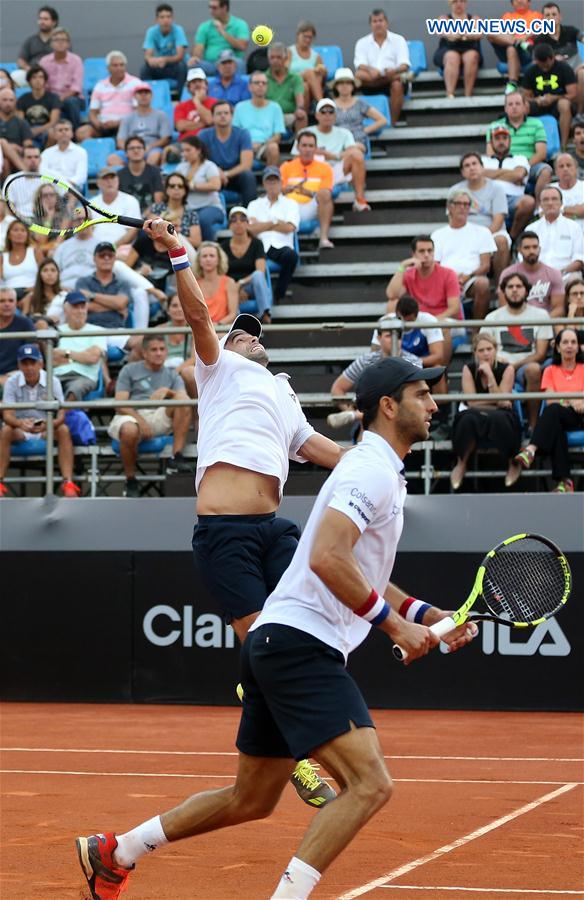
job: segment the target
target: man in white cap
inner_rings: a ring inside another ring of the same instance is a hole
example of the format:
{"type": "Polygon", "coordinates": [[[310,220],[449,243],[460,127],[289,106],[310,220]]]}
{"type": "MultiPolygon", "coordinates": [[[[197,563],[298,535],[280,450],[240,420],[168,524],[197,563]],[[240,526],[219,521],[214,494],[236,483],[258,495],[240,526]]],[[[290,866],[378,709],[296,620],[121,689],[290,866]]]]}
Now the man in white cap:
{"type": "MultiPolygon", "coordinates": [[[[327,162],[333,169],[334,186],[352,181],[355,193],[354,210],[359,212],[370,211],[371,207],[365,198],[366,169],[364,154],[348,129],[336,125],[336,102],[329,98],[324,98],[317,103],[315,113],[317,125],[304,129],[316,134],[317,144],[316,159],[327,162]]],[[[298,151],[295,145],[292,150],[292,155],[297,155],[298,151]]]]}
{"type": "Polygon", "coordinates": [[[207,77],[202,67],[188,69],[187,78],[187,89],[191,98],[177,103],[174,109],[174,129],[179,132],[180,138],[195,136],[204,128],[212,125],[212,117],[211,110],[217,99],[208,96],[208,86],[207,77]]]}

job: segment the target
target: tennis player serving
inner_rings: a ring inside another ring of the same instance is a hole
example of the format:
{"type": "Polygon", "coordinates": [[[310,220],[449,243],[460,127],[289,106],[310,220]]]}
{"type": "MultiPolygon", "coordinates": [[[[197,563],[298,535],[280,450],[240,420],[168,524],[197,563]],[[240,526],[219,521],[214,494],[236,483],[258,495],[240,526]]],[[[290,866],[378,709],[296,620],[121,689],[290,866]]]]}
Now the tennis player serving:
{"type": "MultiPolygon", "coordinates": [[[[169,842],[270,815],[298,759],[311,755],[331,772],[343,791],[315,817],[271,896],[273,900],[307,900],[325,870],[391,796],[392,784],[368,709],[358,687],[346,670],[347,655],[364,640],[373,624],[389,636],[388,661],[393,642],[403,648],[409,663],[429,652],[439,642],[428,626],[449,614],[409,597],[389,582],[402,529],[406,489],[402,462],[414,443],[428,438],[431,415],[437,409],[427,386],[442,377],[443,367],[423,371],[402,359],[388,358],[368,368],[357,385],[357,404],[364,414],[364,441],[342,458],[318,496],[293,560],[250,629],[242,650],[244,701],[237,742],[239,761],[235,785],[194,795],[179,806],[117,837],[113,832],[78,839],[79,857],[95,898],[116,898],[125,890],[131,870],[139,859],[169,842]]],[[[466,623],[443,637],[453,651],[465,645],[477,634],[477,625],[466,623]]]]}
{"type": "MultiPolygon", "coordinates": [[[[289,459],[334,468],[342,453],[340,446],[316,432],[307,421],[286,374],[273,375],[267,370],[268,354],[260,341],[263,326],[253,315],[238,315],[228,335],[219,341],[203,295],[190,268],[183,246],[161,219],[145,224],[145,232],[167,245],[176,275],[178,296],[193,334],[196,362],[195,372],[199,401],[198,457],[196,479],[198,521],[193,534],[194,564],[227,623],[231,624],[243,644],[250,626],[291,561],[301,535],[296,523],[276,516],[288,474],[289,459]]],[[[292,782],[302,800],[317,809],[335,797],[335,792],[304,759],[295,770],[292,782]]]]}

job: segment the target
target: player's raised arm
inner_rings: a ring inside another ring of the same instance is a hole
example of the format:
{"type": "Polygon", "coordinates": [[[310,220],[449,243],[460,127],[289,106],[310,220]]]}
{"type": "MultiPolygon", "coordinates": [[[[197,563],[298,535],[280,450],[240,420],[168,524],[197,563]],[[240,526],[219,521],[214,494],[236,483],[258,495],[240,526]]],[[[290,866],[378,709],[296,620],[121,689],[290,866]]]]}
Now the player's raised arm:
{"type": "Polygon", "coordinates": [[[151,238],[163,243],[168,250],[176,277],[177,293],[187,321],[193,331],[194,348],[197,355],[205,365],[211,365],[216,362],[220,352],[219,341],[212,322],[205,299],[188,262],[187,254],[176,233],[168,233],[168,223],[161,219],[145,221],[143,229],[151,238]]]}

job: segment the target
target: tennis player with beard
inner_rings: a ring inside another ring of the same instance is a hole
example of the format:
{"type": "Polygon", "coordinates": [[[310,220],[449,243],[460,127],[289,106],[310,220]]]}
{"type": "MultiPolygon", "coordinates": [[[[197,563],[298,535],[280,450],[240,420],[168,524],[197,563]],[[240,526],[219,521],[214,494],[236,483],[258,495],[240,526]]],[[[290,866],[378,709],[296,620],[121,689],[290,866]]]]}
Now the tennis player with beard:
{"type": "MultiPolygon", "coordinates": [[[[251,625],[291,561],[301,534],[295,523],[276,515],[288,475],[289,460],[308,461],[333,469],[343,452],[336,443],[317,433],[307,421],[285,373],[274,375],[267,370],[268,355],[260,340],[263,326],[253,315],[239,314],[227,335],[219,341],[203,295],[190,268],[182,245],[161,220],[154,220],[144,231],[167,246],[176,272],[177,292],[188,323],[192,327],[196,357],[195,375],[199,401],[198,461],[195,484],[197,492],[197,521],[193,537],[194,565],[242,644],[251,625]]],[[[317,808],[336,796],[332,788],[317,775],[310,763],[301,761],[291,780],[303,801],[317,808]]]]}
{"type": "MultiPolygon", "coordinates": [[[[176,807],[120,835],[110,832],[77,839],[79,858],[95,900],[114,900],[125,890],[136,862],[170,842],[268,816],[279,800],[297,759],[312,755],[329,770],[343,789],[340,794],[314,817],[272,894],[266,884],[261,896],[279,900],[307,900],[327,868],[391,796],[392,783],[369,711],[358,687],[346,668],[347,658],[375,626],[407,653],[407,664],[427,654],[438,642],[429,627],[449,613],[404,594],[390,580],[403,524],[403,508],[406,495],[403,462],[415,441],[427,440],[432,413],[437,409],[428,387],[444,374],[444,367],[423,370],[400,358],[387,358],[366,369],[357,385],[357,406],[363,413],[364,440],[344,457],[319,492],[294,558],[252,625],[242,648],[243,708],[237,740],[239,755],[235,785],[193,795],[176,807]]],[[[467,622],[443,636],[452,652],[471,641],[479,629],[467,622]]]]}

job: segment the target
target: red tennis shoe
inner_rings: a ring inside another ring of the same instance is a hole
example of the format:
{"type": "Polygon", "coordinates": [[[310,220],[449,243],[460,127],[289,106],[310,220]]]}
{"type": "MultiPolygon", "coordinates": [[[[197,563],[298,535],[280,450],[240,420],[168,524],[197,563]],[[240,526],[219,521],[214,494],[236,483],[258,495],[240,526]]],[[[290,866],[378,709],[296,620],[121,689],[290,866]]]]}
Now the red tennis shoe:
{"type": "Polygon", "coordinates": [[[79,860],[90,889],[93,900],[116,900],[127,888],[127,883],[132,870],[119,867],[113,862],[113,855],[118,843],[114,833],[106,833],[77,838],[76,843],[79,860]]]}

